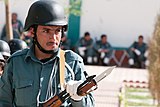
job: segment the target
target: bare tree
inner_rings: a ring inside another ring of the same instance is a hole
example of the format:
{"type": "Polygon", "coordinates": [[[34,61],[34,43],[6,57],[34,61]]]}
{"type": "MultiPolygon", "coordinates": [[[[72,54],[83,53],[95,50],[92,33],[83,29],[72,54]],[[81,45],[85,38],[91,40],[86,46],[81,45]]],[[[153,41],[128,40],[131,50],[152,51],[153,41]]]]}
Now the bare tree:
{"type": "Polygon", "coordinates": [[[155,27],[152,38],[151,38],[149,46],[149,61],[150,63],[148,68],[149,74],[149,88],[152,94],[152,95],[157,103],[158,103],[157,107],[159,107],[160,105],[160,13],[157,17],[157,18],[156,22],[155,27]]]}

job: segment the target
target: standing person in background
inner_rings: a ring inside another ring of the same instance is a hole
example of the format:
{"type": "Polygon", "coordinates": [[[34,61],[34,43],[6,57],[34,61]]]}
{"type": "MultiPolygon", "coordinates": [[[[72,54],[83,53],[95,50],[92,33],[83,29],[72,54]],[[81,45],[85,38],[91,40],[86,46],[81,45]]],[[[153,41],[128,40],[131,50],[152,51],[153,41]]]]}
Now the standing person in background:
{"type": "Polygon", "coordinates": [[[102,36],[101,34],[101,40],[100,40],[95,43],[94,48],[96,52],[94,52],[98,54],[96,54],[94,59],[98,58],[96,59],[98,59],[98,63],[101,65],[108,65],[110,60],[110,58],[112,54],[112,47],[108,41],[107,40],[107,35],[103,34],[102,36]]]}
{"type": "Polygon", "coordinates": [[[22,22],[18,19],[18,14],[16,13],[12,13],[12,26],[15,31],[20,35],[22,35],[23,30],[23,26],[22,22]]]}
{"type": "Polygon", "coordinates": [[[145,61],[147,61],[147,57],[146,56],[148,55],[144,55],[148,53],[147,52],[148,47],[146,43],[144,43],[143,38],[143,37],[141,34],[138,38],[138,41],[136,41],[130,46],[128,51],[129,55],[129,57],[130,57],[128,62],[131,68],[132,67],[141,68],[145,68],[145,61]]]}
{"type": "Polygon", "coordinates": [[[62,105],[64,107],[94,107],[94,100],[92,94],[90,93],[84,96],[77,95],[77,88],[82,82],[86,80],[84,73],[84,64],[82,58],[77,54],[70,50],[64,51],[60,50],[60,42],[64,32],[67,28],[67,22],[65,18],[64,10],[57,2],[50,0],[40,0],[33,3],[29,9],[27,17],[25,21],[25,25],[24,30],[31,32],[33,39],[33,45],[29,49],[25,49],[17,52],[10,57],[7,63],[5,68],[4,73],[0,79],[0,107],[41,107],[43,102],[44,103],[65,89],[70,96],[62,105]],[[61,71],[60,62],[63,55],[65,59],[64,71],[60,72],[61,71]]]}
{"type": "MultiPolygon", "coordinates": [[[[13,38],[17,38],[20,39],[22,34],[23,28],[22,22],[18,19],[18,17],[17,13],[12,13],[12,22],[13,34],[13,38]]],[[[6,30],[6,24],[3,28],[1,36],[1,40],[3,40],[7,41],[6,30]]]]}
{"type": "Polygon", "coordinates": [[[78,47],[77,50],[78,48],[78,53],[81,55],[84,60],[85,64],[92,64],[93,62],[93,44],[94,42],[92,38],[91,37],[89,32],[85,32],[84,36],[81,38],[80,39],[78,42],[77,47],[78,47]]]}

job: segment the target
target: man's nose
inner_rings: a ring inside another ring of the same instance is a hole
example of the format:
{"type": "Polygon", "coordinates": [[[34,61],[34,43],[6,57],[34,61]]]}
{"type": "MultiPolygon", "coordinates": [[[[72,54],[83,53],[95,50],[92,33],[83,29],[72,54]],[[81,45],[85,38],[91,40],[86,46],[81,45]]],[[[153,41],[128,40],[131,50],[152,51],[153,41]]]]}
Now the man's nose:
{"type": "Polygon", "coordinates": [[[56,37],[55,33],[54,33],[50,35],[50,39],[56,39],[56,37]]]}

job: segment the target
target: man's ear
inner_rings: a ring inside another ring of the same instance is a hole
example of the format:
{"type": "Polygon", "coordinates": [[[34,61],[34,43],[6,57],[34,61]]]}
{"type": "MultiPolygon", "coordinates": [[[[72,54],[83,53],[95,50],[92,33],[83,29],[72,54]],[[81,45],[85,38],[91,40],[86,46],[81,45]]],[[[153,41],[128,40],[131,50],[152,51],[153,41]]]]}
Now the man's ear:
{"type": "Polygon", "coordinates": [[[32,36],[30,37],[34,37],[34,32],[35,34],[34,29],[35,28],[31,27],[30,28],[28,31],[28,33],[32,36]]]}

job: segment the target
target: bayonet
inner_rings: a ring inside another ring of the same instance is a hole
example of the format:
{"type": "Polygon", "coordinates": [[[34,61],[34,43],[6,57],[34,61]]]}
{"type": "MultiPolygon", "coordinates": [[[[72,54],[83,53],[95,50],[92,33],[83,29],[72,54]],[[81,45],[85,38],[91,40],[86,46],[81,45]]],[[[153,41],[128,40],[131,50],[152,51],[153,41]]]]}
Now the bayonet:
{"type": "MultiPolygon", "coordinates": [[[[110,67],[99,75],[98,76],[94,75],[87,77],[87,78],[83,83],[79,85],[77,90],[77,94],[81,96],[84,96],[94,90],[97,89],[97,83],[103,79],[110,74],[115,67],[116,66],[111,66],[113,67],[110,67]]],[[[60,93],[60,94],[53,97],[46,102],[39,105],[42,105],[42,107],[60,107],[62,103],[64,103],[67,99],[71,97],[69,94],[70,93],[65,92],[67,91],[65,90],[60,93]]]]}
{"type": "Polygon", "coordinates": [[[94,78],[94,79],[96,82],[97,83],[103,79],[111,73],[112,71],[116,66],[111,66],[113,67],[110,67],[99,75],[94,78]]]}

